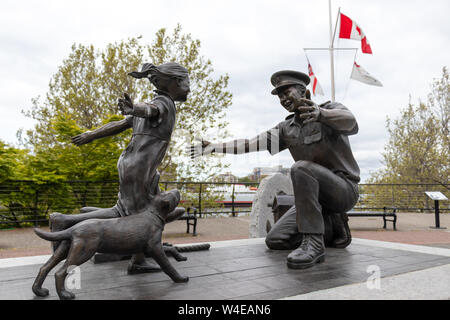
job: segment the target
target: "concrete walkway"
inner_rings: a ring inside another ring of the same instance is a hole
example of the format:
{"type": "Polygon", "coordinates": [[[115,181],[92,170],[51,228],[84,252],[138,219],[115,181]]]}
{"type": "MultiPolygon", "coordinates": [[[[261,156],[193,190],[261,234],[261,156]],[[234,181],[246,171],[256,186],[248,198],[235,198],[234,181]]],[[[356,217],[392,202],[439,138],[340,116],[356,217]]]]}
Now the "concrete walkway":
{"type": "MultiPolygon", "coordinates": [[[[450,249],[428,247],[355,238],[352,244],[345,249],[327,249],[326,261],[309,269],[301,270],[287,269],[285,260],[288,252],[281,250],[267,250],[263,238],[251,239],[211,242],[211,250],[185,253],[188,261],[173,263],[180,273],[190,276],[189,283],[175,284],[163,272],[131,276],[126,274],[127,261],[121,261],[95,265],[90,261],[82,265],[79,272],[79,286],[73,290],[79,300],[128,300],[132,299],[159,300],[208,300],[213,299],[217,300],[330,299],[379,299],[383,300],[440,299],[450,299],[450,249]]],[[[40,266],[49,256],[35,256],[18,258],[0,259],[0,299],[43,299],[35,297],[29,288],[40,266]]],[[[52,271],[44,284],[50,291],[50,295],[45,300],[57,299],[52,271]]]]}

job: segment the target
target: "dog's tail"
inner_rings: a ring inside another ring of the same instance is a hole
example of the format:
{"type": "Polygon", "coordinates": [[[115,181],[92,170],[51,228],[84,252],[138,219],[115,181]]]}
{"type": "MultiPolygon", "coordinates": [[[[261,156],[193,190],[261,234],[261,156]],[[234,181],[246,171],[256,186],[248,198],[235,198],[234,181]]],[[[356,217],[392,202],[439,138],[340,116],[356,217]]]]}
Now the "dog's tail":
{"type": "Polygon", "coordinates": [[[41,238],[50,241],[54,241],[67,240],[71,238],[71,233],[68,229],[56,232],[47,232],[42,230],[38,228],[34,228],[34,232],[41,238]]]}

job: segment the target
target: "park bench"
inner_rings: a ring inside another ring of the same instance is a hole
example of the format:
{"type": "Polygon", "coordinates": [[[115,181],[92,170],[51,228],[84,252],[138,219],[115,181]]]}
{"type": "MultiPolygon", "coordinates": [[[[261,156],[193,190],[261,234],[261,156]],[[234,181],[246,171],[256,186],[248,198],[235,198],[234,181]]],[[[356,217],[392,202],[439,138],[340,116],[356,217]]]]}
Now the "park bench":
{"type": "Polygon", "coordinates": [[[178,220],[186,220],[187,229],[186,233],[190,233],[190,226],[194,227],[193,228],[193,236],[195,236],[197,235],[196,231],[197,221],[197,209],[193,207],[188,207],[186,211],[178,220]],[[191,214],[191,210],[193,211],[191,214]]]}
{"type": "MultiPolygon", "coordinates": [[[[393,224],[393,229],[396,230],[396,220],[397,222],[396,208],[382,207],[383,212],[377,211],[369,211],[371,210],[358,211],[352,210],[346,213],[350,217],[382,217],[384,223],[383,228],[386,229],[387,227],[387,221],[392,222],[393,224]],[[394,219],[388,219],[388,217],[392,217],[394,219]]],[[[273,203],[267,205],[272,206],[272,211],[274,215],[274,220],[275,222],[290,208],[294,205],[294,196],[292,195],[278,194],[280,195],[275,196],[273,203]]],[[[379,208],[370,208],[373,210],[377,210],[379,208]]]]}
{"type": "Polygon", "coordinates": [[[396,220],[397,222],[396,208],[384,207],[382,212],[378,211],[367,211],[369,210],[359,211],[352,210],[346,213],[350,217],[382,217],[384,223],[383,228],[386,229],[387,227],[387,221],[392,222],[393,224],[393,229],[396,230],[396,220]],[[387,217],[392,217],[392,219],[388,219],[387,217]]]}

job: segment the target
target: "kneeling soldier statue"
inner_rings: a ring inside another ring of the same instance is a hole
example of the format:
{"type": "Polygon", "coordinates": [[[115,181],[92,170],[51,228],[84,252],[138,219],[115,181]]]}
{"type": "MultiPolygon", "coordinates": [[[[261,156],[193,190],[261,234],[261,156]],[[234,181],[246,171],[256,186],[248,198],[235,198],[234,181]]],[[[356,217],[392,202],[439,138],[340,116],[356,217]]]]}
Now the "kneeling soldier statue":
{"type": "Polygon", "coordinates": [[[281,105],[292,114],[272,129],[251,139],[240,139],[224,143],[210,143],[206,141],[190,147],[191,156],[196,157],[212,153],[224,153],[239,154],[257,151],[267,150],[273,155],[285,149],[289,150],[295,162],[291,168],[291,176],[294,190],[295,204],[275,224],[266,237],[266,244],[272,250],[294,250],[287,256],[287,264],[289,268],[300,269],[307,268],[325,260],[325,249],[324,234],[326,229],[333,231],[332,239],[327,242],[328,246],[343,248],[350,244],[351,237],[346,213],[356,204],[358,197],[359,168],[353,156],[348,137],[358,132],[358,125],[352,113],[340,103],[328,102],[318,105],[310,100],[310,94],[306,87],[310,81],[309,75],[294,71],[281,71],[272,75],[271,82],[274,87],[272,94],[278,95],[281,105]]]}

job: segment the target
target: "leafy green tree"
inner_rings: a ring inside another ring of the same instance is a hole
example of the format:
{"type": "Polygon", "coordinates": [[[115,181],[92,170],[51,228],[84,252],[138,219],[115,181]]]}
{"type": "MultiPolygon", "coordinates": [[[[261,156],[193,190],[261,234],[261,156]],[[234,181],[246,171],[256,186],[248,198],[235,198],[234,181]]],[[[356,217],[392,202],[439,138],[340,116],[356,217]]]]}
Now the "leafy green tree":
{"type": "Polygon", "coordinates": [[[223,166],[219,157],[205,159],[193,162],[184,157],[184,145],[195,137],[213,128],[218,130],[218,135],[225,138],[227,124],[224,120],[226,110],[231,105],[232,95],[227,89],[229,77],[225,75],[215,76],[211,61],[200,55],[200,41],[192,39],[191,35],[182,33],[182,29],[179,24],[170,36],[164,28],[158,31],[152,44],[142,44],[141,36],[123,41],[109,44],[103,49],[97,49],[92,45],[73,44],[72,51],[49,82],[49,89],[44,98],[39,97],[32,100],[32,109],[24,113],[38,122],[35,127],[25,133],[19,132],[23,144],[31,148],[34,155],[29,161],[30,166],[27,175],[36,180],[57,181],[61,180],[112,179],[117,178],[116,163],[121,152],[128,143],[131,136],[129,130],[117,136],[101,139],[78,148],[70,144],[70,137],[84,131],[94,129],[110,121],[122,119],[116,100],[126,92],[136,101],[149,101],[153,95],[151,86],[148,80],[136,80],[126,74],[131,71],[139,69],[143,62],[151,62],[156,65],[172,61],[177,61],[188,69],[191,81],[191,92],[187,101],[177,107],[177,124],[168,153],[159,169],[164,180],[194,179],[204,173],[215,175],[223,166]]]}
{"type": "MultiPolygon", "coordinates": [[[[12,223],[16,223],[20,220],[24,220],[24,213],[27,201],[30,199],[29,195],[33,193],[32,188],[25,190],[15,185],[11,184],[9,180],[18,180],[23,179],[23,170],[28,153],[28,151],[12,147],[0,140],[0,219],[3,221],[11,221],[12,223]]],[[[0,228],[9,227],[9,225],[0,224],[0,228]]]]}
{"type": "Polygon", "coordinates": [[[384,149],[383,158],[385,167],[372,174],[371,182],[380,183],[436,183],[448,187],[450,174],[450,133],[449,129],[450,111],[450,89],[448,68],[443,68],[442,77],[434,80],[431,87],[432,89],[427,102],[420,102],[416,106],[410,102],[408,106],[402,110],[399,118],[394,120],[387,119],[387,128],[389,135],[389,140],[384,149]]]}
{"type": "Polygon", "coordinates": [[[255,181],[248,176],[243,176],[245,177],[239,177],[238,181],[241,182],[246,183],[257,182],[255,181]]]}
{"type": "Polygon", "coordinates": [[[7,180],[18,179],[22,179],[21,169],[26,158],[28,151],[26,150],[18,149],[10,146],[6,143],[0,140],[0,182],[3,182],[7,180]]]}
{"type": "MultiPolygon", "coordinates": [[[[53,132],[52,138],[54,142],[52,147],[42,147],[34,148],[35,154],[26,160],[26,164],[23,169],[23,176],[35,181],[56,182],[63,182],[67,180],[105,180],[118,179],[117,170],[113,170],[121,153],[120,143],[127,138],[126,132],[110,138],[96,140],[89,144],[81,148],[77,147],[70,143],[70,138],[84,131],[68,113],[64,114],[60,113],[52,119],[49,125],[48,131],[53,132]]],[[[113,116],[104,120],[103,124],[112,121],[118,120],[121,116],[113,116]]]]}
{"type": "MultiPolygon", "coordinates": [[[[416,105],[410,101],[407,107],[402,110],[398,119],[392,120],[388,118],[386,126],[389,134],[389,139],[384,149],[383,156],[384,167],[372,174],[368,182],[378,184],[437,184],[432,191],[441,191],[445,193],[450,189],[450,133],[449,129],[450,111],[450,90],[448,69],[444,67],[442,73],[442,78],[434,80],[431,86],[431,91],[426,102],[419,101],[416,105]]],[[[424,194],[426,188],[421,185],[379,185],[375,186],[364,186],[360,193],[366,194],[365,205],[369,207],[381,207],[392,204],[400,208],[424,208],[432,205],[424,194]]]]}

